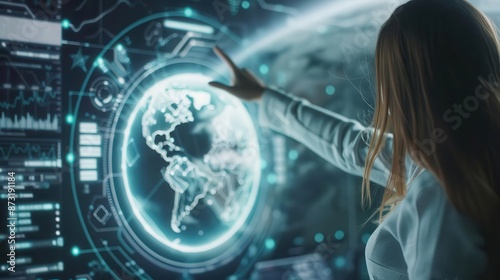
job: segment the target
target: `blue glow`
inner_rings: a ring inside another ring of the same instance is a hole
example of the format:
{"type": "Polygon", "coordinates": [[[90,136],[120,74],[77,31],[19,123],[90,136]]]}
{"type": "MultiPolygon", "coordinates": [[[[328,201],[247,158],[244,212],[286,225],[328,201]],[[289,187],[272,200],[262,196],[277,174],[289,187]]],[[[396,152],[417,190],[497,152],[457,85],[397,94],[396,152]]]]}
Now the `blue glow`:
{"type": "Polygon", "coordinates": [[[294,161],[298,158],[298,154],[299,155],[297,150],[292,149],[292,151],[291,149],[288,153],[288,158],[293,161],[294,161]]]}
{"type": "Polygon", "coordinates": [[[164,27],[178,30],[189,31],[197,32],[207,34],[213,34],[214,32],[214,28],[210,26],[206,25],[197,24],[171,20],[165,20],[163,24],[165,26],[164,27]]]}
{"type": "Polygon", "coordinates": [[[190,7],[186,7],[184,10],[184,14],[186,17],[190,17],[192,16],[194,12],[193,11],[190,7]]]}
{"type": "Polygon", "coordinates": [[[80,254],[80,250],[77,246],[73,246],[75,247],[72,247],[71,252],[72,255],[74,256],[78,256],[80,254]]]}
{"type": "Polygon", "coordinates": [[[340,230],[337,230],[334,235],[337,240],[339,240],[343,239],[345,235],[344,231],[340,230]]]}
{"type": "Polygon", "coordinates": [[[317,243],[321,243],[324,239],[324,235],[321,233],[316,233],[314,237],[314,239],[317,243]]]}
{"type": "Polygon", "coordinates": [[[368,233],[366,233],[362,235],[362,239],[361,237],[363,243],[366,244],[367,244],[368,241],[371,235],[368,233]]]}
{"type": "Polygon", "coordinates": [[[124,49],[122,44],[118,44],[116,47],[116,48],[118,51],[122,51],[124,49]]]}
{"type": "Polygon", "coordinates": [[[243,9],[248,9],[250,7],[250,3],[247,1],[242,1],[241,5],[243,9]]]}
{"type": "Polygon", "coordinates": [[[68,153],[66,157],[66,160],[70,163],[74,162],[74,160],[75,158],[73,153],[68,153]]]}
{"type": "Polygon", "coordinates": [[[259,68],[259,72],[264,75],[268,74],[269,70],[269,69],[268,65],[264,64],[261,64],[259,68]]]}
{"type": "Polygon", "coordinates": [[[99,57],[94,61],[94,65],[97,66],[101,67],[101,69],[103,65],[104,67],[104,60],[100,57],[99,57]]]}
{"type": "Polygon", "coordinates": [[[261,163],[261,169],[266,169],[268,165],[266,160],[263,160],[262,158],[261,163]]]}
{"type": "Polygon", "coordinates": [[[338,256],[334,261],[334,263],[335,267],[340,268],[344,268],[346,266],[347,262],[345,257],[343,256],[338,256]]]}
{"type": "Polygon", "coordinates": [[[266,249],[270,250],[274,249],[276,244],[275,243],[274,239],[270,238],[267,238],[265,241],[265,245],[266,249]]]}
{"type": "Polygon", "coordinates": [[[326,94],[331,96],[332,95],[334,94],[336,90],[334,86],[333,85],[330,85],[326,86],[325,90],[326,94]]]}
{"type": "Polygon", "coordinates": [[[74,122],[74,118],[73,115],[69,114],[67,115],[66,116],[66,121],[68,124],[72,124],[74,122]]]}
{"type": "Polygon", "coordinates": [[[109,69],[106,67],[104,59],[102,57],[98,57],[100,58],[97,58],[96,62],[95,62],[97,66],[101,69],[102,72],[103,70],[103,73],[107,73],[109,69]]]}
{"type": "Polygon", "coordinates": [[[272,173],[270,173],[269,175],[268,173],[267,180],[269,184],[275,184],[277,182],[277,178],[276,174],[272,173]]]}
{"type": "MultiPolygon", "coordinates": [[[[129,182],[129,175],[127,169],[127,146],[133,124],[138,114],[144,107],[153,94],[169,87],[172,83],[176,84],[178,82],[197,81],[197,83],[205,85],[213,79],[200,74],[177,74],[169,77],[155,84],[146,91],[130,115],[125,129],[121,151],[121,167],[123,174],[124,189],[134,215],[140,223],[144,230],[161,243],[173,249],[186,253],[195,253],[204,252],[215,248],[225,243],[239,231],[249,216],[256,202],[259,188],[257,186],[260,180],[260,167],[258,163],[255,166],[254,171],[256,175],[254,188],[251,191],[246,204],[242,206],[241,214],[227,230],[212,240],[208,240],[202,245],[193,246],[178,243],[175,239],[170,239],[157,229],[151,222],[143,211],[143,208],[134,195],[129,182]]],[[[225,94],[225,99],[232,98],[235,106],[239,107],[241,111],[246,112],[240,100],[225,94]]],[[[244,122],[251,122],[251,118],[247,113],[241,116],[244,122]]],[[[250,137],[256,138],[255,131],[248,131],[250,137]]],[[[213,94],[218,94],[219,91],[214,90],[213,94]]],[[[199,96],[204,99],[204,94],[199,96]]]]}
{"type": "Polygon", "coordinates": [[[68,19],[64,19],[61,23],[63,29],[66,29],[70,27],[70,25],[71,25],[69,20],[68,19]]]}

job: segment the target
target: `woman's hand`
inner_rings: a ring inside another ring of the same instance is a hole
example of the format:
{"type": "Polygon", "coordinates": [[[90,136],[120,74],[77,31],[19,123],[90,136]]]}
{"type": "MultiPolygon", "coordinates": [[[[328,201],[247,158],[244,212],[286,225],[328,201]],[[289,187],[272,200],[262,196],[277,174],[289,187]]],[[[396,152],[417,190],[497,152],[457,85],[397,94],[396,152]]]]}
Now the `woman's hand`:
{"type": "Polygon", "coordinates": [[[214,50],[217,55],[224,61],[226,62],[233,72],[233,76],[232,85],[225,85],[221,83],[213,81],[209,82],[209,85],[226,91],[234,95],[235,96],[247,101],[260,100],[266,87],[264,83],[259,79],[249,70],[245,68],[239,69],[234,63],[219,47],[215,47],[214,50]]]}

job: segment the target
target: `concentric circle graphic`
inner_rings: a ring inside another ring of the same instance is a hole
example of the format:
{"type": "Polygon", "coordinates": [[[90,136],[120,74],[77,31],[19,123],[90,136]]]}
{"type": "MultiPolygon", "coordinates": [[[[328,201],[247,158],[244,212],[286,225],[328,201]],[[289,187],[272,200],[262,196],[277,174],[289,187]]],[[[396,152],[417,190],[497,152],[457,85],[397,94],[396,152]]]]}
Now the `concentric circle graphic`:
{"type": "Polygon", "coordinates": [[[239,100],[225,93],[208,88],[209,78],[200,74],[176,74],[156,83],[145,92],[128,118],[121,149],[121,170],[128,203],[142,226],[153,237],[166,246],[187,253],[199,253],[218,247],[229,240],[242,226],[253,208],[257,196],[260,173],[260,161],[257,137],[250,117],[239,100]],[[158,163],[144,171],[144,165],[155,159],[158,163]],[[159,195],[156,208],[150,207],[154,200],[149,195],[159,195]],[[157,178],[157,182],[148,180],[142,177],[157,178]],[[146,186],[160,186],[152,190],[146,186]]]}
{"type": "Polygon", "coordinates": [[[273,162],[261,149],[259,133],[254,123],[257,111],[229,94],[208,86],[208,81],[222,78],[219,61],[212,52],[213,46],[222,44],[236,49],[240,40],[218,22],[199,16],[186,18],[182,13],[168,12],[149,16],[132,24],[115,37],[101,52],[88,72],[79,94],[73,102],[76,122],[71,128],[70,142],[72,151],[79,155],[70,171],[74,199],[85,234],[99,260],[113,276],[120,278],[120,271],[146,279],[156,279],[166,272],[196,274],[219,269],[241,260],[246,249],[260,240],[267,218],[263,217],[268,189],[261,181],[261,161],[273,162]]]}

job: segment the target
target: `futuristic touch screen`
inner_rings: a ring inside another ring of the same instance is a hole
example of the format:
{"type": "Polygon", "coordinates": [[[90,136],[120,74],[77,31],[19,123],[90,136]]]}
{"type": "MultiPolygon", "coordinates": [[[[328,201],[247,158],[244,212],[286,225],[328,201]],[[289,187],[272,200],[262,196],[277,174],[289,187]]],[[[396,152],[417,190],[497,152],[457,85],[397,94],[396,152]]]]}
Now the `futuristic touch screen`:
{"type": "MultiPolygon", "coordinates": [[[[0,279],[212,279],[368,279],[364,256],[366,243],[376,226],[368,221],[377,206],[361,206],[360,179],[332,166],[299,142],[259,125],[259,103],[243,101],[224,91],[208,85],[210,81],[230,83],[233,78],[229,69],[212,50],[216,46],[222,48],[242,67],[249,69],[267,84],[306,99],[324,108],[368,124],[373,112],[374,94],[373,57],[378,30],[396,6],[407,1],[387,0],[312,0],[176,0],[172,1],[104,0],[0,0],[0,217],[8,226],[0,230],[0,279]]],[[[471,1],[499,24],[500,12],[495,1],[471,1]]],[[[381,186],[373,186],[372,194],[376,201],[381,201],[381,186]]]]}

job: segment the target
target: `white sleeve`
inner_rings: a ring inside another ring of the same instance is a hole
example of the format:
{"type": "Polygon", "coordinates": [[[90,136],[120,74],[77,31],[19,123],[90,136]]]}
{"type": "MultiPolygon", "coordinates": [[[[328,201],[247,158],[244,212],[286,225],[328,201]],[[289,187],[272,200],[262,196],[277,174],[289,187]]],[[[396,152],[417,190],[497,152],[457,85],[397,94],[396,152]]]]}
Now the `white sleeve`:
{"type": "MultiPolygon", "coordinates": [[[[265,90],[261,102],[259,112],[259,122],[262,126],[267,127],[292,138],[298,141],[329,162],[348,173],[359,176],[363,176],[364,167],[368,152],[369,143],[373,130],[365,127],[356,121],[314,105],[305,100],[271,88],[265,90]]],[[[392,134],[388,134],[386,146],[375,162],[370,175],[370,180],[382,186],[386,185],[390,172],[392,156],[392,134]]]]}
{"type": "Polygon", "coordinates": [[[485,271],[488,260],[484,250],[484,240],[480,233],[478,226],[470,219],[460,214],[450,203],[444,190],[429,172],[425,172],[417,181],[420,185],[412,186],[406,198],[398,207],[401,207],[397,220],[397,230],[396,235],[401,246],[408,270],[409,280],[450,279],[479,279],[480,274],[485,271]],[[423,183],[422,178],[433,178],[423,183]]]}

